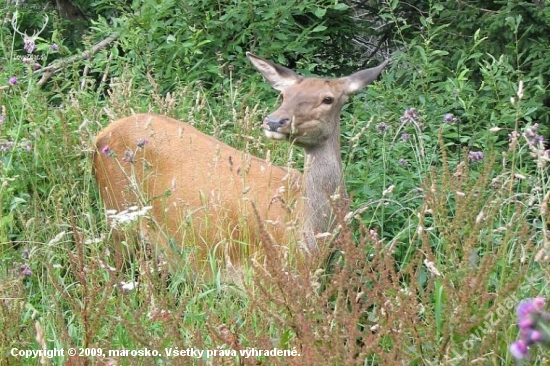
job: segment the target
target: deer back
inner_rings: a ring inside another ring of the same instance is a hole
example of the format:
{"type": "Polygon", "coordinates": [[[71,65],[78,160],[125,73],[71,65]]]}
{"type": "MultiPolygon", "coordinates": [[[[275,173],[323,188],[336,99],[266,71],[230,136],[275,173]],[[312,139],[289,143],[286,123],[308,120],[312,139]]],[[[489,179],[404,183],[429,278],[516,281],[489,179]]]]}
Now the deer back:
{"type": "MultiPolygon", "coordinates": [[[[197,249],[194,254],[203,260],[214,247],[237,262],[244,254],[251,255],[256,250],[259,233],[258,223],[252,211],[252,201],[256,207],[265,226],[276,242],[282,242],[287,239],[289,225],[294,225],[296,204],[301,196],[301,174],[294,170],[277,166],[233,148],[201,132],[189,125],[164,116],[149,114],[138,114],[113,122],[97,136],[94,162],[95,176],[103,199],[107,208],[122,211],[132,206],[153,206],[145,229],[150,241],[165,246],[170,242],[197,249]]],[[[182,246],[178,248],[183,252],[186,248],[182,246]]]]}

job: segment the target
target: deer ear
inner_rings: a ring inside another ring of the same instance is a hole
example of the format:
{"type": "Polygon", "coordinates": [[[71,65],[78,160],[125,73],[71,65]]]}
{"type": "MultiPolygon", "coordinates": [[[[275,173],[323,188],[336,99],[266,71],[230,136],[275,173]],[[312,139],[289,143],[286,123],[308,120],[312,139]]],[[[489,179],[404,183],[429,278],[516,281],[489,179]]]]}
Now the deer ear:
{"type": "Polygon", "coordinates": [[[303,79],[302,77],[291,70],[285,67],[272,63],[247,51],[246,55],[253,65],[264,77],[274,89],[282,91],[288,87],[297,83],[303,79]]]}
{"type": "Polygon", "coordinates": [[[377,79],[380,74],[389,62],[389,60],[385,60],[382,64],[373,68],[366,69],[355,73],[349,76],[344,78],[347,83],[345,92],[349,95],[353,94],[360,90],[377,79]]]}

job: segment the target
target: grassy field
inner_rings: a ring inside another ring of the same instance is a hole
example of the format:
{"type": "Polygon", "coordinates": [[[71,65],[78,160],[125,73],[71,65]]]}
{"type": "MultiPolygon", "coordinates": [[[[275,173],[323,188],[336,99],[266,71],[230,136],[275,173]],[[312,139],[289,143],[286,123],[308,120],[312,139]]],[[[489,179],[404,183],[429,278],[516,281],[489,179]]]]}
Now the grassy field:
{"type": "MultiPolygon", "coordinates": [[[[152,76],[147,83],[134,83],[131,74],[106,81],[83,77],[75,69],[41,89],[32,78],[5,74],[0,86],[0,330],[0,364],[5,365],[288,365],[498,365],[515,364],[508,348],[518,335],[515,308],[521,299],[547,295],[549,247],[547,227],[550,190],[546,165],[548,159],[534,123],[525,123],[526,109],[522,87],[514,83],[514,100],[499,98],[514,127],[501,128],[491,120],[478,134],[487,142],[483,151],[455,143],[460,122],[454,115],[435,112],[426,107],[416,109],[402,95],[429,94],[410,85],[396,86],[386,77],[353,100],[343,114],[343,155],[355,219],[348,225],[344,219],[348,210],[339,213],[341,229],[333,254],[303,263],[290,256],[277,256],[247,272],[239,284],[223,282],[213,262],[211,279],[199,278],[183,260],[181,268],[168,272],[159,267],[155,259],[142,256],[132,259],[114,255],[111,234],[91,171],[94,136],[111,121],[138,112],[161,113],[185,121],[231,145],[265,158],[268,153],[278,163],[301,166],[302,151],[263,139],[258,126],[263,115],[276,107],[275,92],[255,99],[255,87],[243,80],[224,80],[216,94],[194,82],[166,94],[159,92],[152,76]],[[24,350],[63,350],[64,354],[25,358],[24,350]],[[78,355],[68,355],[70,347],[76,349],[78,355]]],[[[539,347],[532,347],[530,364],[547,365],[549,352],[539,347]]],[[[275,244],[265,241],[267,251],[275,244]]]]}

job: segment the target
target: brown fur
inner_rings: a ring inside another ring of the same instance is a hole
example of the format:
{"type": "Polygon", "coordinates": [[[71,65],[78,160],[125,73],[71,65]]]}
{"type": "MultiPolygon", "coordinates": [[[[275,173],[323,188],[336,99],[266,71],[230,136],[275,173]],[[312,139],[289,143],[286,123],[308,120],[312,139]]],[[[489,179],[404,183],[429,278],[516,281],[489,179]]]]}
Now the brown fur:
{"type": "Polygon", "coordinates": [[[275,89],[282,91],[284,99],[282,106],[264,120],[264,128],[304,148],[306,153],[306,165],[303,177],[299,172],[270,164],[263,160],[246,154],[202,133],[189,125],[164,116],[149,114],[140,114],[124,118],[109,125],[96,138],[97,151],[94,157],[94,171],[106,208],[121,211],[132,205],[152,205],[151,221],[145,228],[150,241],[165,249],[171,237],[179,251],[194,247],[196,259],[203,261],[214,248],[219,255],[228,254],[233,263],[252,256],[257,252],[259,234],[257,221],[253,218],[251,202],[256,206],[262,221],[276,242],[283,245],[302,239],[305,248],[312,251],[320,244],[314,236],[332,229],[330,196],[338,192],[345,198],[340,151],[339,113],[348,97],[375,79],[384,67],[385,63],[376,68],[361,71],[348,77],[334,79],[304,78],[281,66],[273,64],[249,53],[249,59],[275,89]],[[278,128],[268,127],[268,121],[281,121],[278,128]],[[137,142],[147,140],[145,144],[139,147],[137,142]],[[326,98],[333,98],[333,103],[326,103],[326,98]],[[301,230],[291,230],[296,224],[301,230]]]}

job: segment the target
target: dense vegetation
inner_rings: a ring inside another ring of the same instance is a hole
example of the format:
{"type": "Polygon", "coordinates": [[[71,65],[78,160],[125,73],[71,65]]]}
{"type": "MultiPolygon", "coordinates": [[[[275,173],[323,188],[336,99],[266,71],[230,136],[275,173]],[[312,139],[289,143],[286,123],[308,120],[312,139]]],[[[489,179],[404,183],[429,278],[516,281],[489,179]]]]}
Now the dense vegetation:
{"type": "MultiPolygon", "coordinates": [[[[0,10],[0,338],[0,364],[132,364],[172,364],[417,365],[514,364],[508,348],[518,334],[514,308],[522,298],[548,297],[550,242],[547,229],[550,192],[547,141],[550,112],[549,75],[550,1],[342,1],[314,0],[283,2],[259,0],[237,1],[106,1],[7,1],[0,10]],[[277,96],[243,57],[247,50],[307,75],[341,76],[390,58],[392,62],[379,81],[351,100],[342,117],[342,153],[355,217],[348,226],[341,211],[342,229],[329,265],[316,267],[276,257],[238,285],[214,280],[191,279],[188,268],[166,274],[149,258],[139,258],[128,267],[109,250],[110,233],[91,171],[92,139],[108,122],[135,112],[158,112],[186,121],[232,146],[285,163],[291,159],[301,166],[301,150],[264,140],[258,128],[262,116],[277,104],[277,96]],[[10,355],[12,348],[33,350],[76,347],[162,351],[163,357],[86,354],[33,360],[10,355]],[[172,357],[165,354],[165,348],[191,349],[227,351],[228,356],[172,357]],[[258,350],[294,350],[302,356],[230,355],[254,348],[258,350]]],[[[546,365],[549,355],[543,347],[531,347],[529,364],[546,365]]]]}

